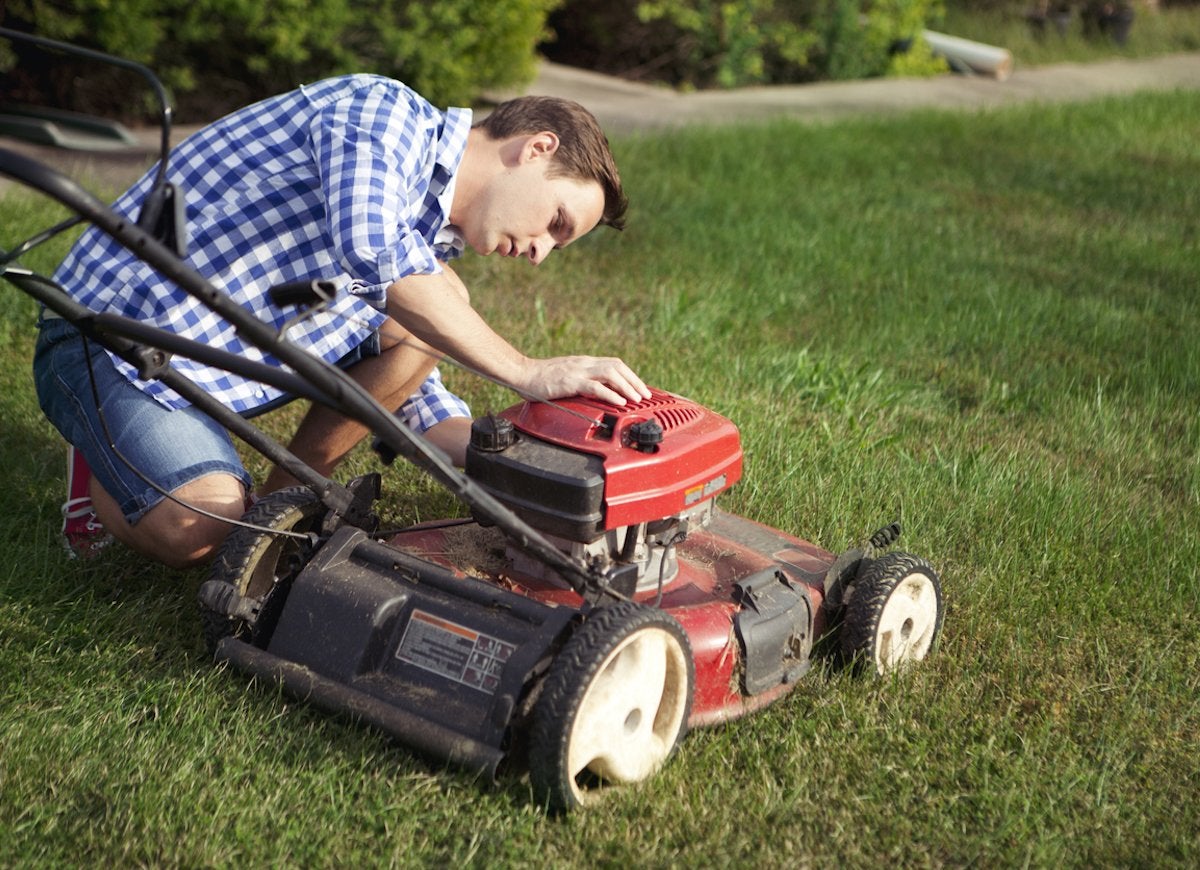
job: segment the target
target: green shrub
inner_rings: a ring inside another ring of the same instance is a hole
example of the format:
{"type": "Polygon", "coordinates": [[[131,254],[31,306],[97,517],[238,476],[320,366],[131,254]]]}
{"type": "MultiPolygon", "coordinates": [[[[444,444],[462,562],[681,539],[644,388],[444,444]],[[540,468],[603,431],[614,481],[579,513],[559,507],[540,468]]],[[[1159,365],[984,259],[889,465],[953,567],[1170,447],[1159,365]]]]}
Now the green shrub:
{"type": "MultiPolygon", "coordinates": [[[[546,37],[545,21],[561,0],[438,0],[203,0],[10,0],[5,24],[148,64],[176,93],[180,119],[202,120],[297,84],[346,71],[371,71],[403,79],[438,105],[470,104],[484,88],[517,85],[529,80],[535,71],[537,44],[546,37]]],[[[14,44],[0,62],[11,74],[3,95],[26,101],[44,101],[108,115],[130,113],[128,74],[14,44]]]]}
{"type": "Polygon", "coordinates": [[[944,70],[946,65],[933,57],[919,37],[922,30],[941,19],[941,0],[619,0],[597,5],[589,0],[570,0],[549,20],[558,38],[544,49],[552,59],[620,75],[653,79],[684,87],[728,87],[760,83],[787,83],[898,74],[927,74],[944,70]]]}
{"type": "Polygon", "coordinates": [[[371,61],[372,68],[400,78],[439,104],[469,105],[483,88],[515,85],[529,82],[536,72],[536,46],[550,35],[546,27],[547,16],[562,0],[437,0],[385,0],[367,5],[388,7],[390,14],[359,13],[358,27],[367,39],[358,48],[358,55],[371,61]]]}
{"type": "Polygon", "coordinates": [[[824,42],[825,54],[821,61],[822,77],[835,80],[856,79],[887,75],[926,75],[947,70],[945,62],[934,57],[921,36],[921,31],[940,21],[944,11],[941,0],[828,0],[827,17],[829,25],[824,42]]]}
{"type": "Polygon", "coordinates": [[[684,43],[689,55],[685,60],[692,72],[690,85],[730,87],[767,81],[769,66],[791,66],[801,68],[805,66],[816,43],[815,35],[784,14],[774,0],[744,0],[740,2],[723,2],[719,0],[645,0],[637,5],[637,18],[643,22],[667,21],[688,37],[684,43]]]}

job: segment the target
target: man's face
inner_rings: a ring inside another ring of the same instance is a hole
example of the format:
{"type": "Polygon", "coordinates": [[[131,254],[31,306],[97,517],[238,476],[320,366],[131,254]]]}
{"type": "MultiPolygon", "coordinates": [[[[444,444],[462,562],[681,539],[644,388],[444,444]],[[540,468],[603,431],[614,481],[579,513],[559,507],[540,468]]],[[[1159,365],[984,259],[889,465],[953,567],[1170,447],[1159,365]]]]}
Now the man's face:
{"type": "Polygon", "coordinates": [[[554,151],[530,148],[522,152],[520,159],[493,178],[459,227],[466,241],[477,253],[526,258],[535,264],[540,263],[555,247],[563,247],[593,229],[603,215],[604,195],[599,182],[549,176],[554,151]]]}

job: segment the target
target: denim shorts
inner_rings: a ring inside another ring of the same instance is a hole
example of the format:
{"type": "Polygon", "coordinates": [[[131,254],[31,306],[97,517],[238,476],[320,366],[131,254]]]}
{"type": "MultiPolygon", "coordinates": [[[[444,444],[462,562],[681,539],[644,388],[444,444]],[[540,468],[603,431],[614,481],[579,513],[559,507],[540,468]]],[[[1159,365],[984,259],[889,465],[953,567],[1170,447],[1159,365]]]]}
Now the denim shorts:
{"type": "MultiPolygon", "coordinates": [[[[65,320],[50,316],[40,321],[33,366],[39,404],[49,420],[70,444],[82,453],[101,485],[115,500],[131,525],[165,497],[146,478],[169,493],[210,473],[232,474],[249,490],[253,483],[235,448],[231,436],[219,423],[192,407],[173,410],[144,393],[119,372],[106,351],[95,342],[86,342],[78,331],[65,320]],[[95,388],[85,359],[90,356],[95,388]],[[110,447],[110,437],[119,457],[110,447]]],[[[370,341],[338,362],[345,367],[378,350],[370,341]]],[[[254,411],[259,413],[284,405],[292,397],[284,397],[254,411]]]]}

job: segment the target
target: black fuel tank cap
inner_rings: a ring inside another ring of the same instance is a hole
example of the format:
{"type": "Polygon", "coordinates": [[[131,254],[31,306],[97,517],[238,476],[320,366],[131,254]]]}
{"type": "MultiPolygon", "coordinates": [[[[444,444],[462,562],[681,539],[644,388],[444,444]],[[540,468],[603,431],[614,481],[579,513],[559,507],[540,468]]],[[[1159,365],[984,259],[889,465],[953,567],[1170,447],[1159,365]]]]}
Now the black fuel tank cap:
{"type": "Polygon", "coordinates": [[[632,445],[640,452],[652,453],[656,452],[663,439],[663,428],[657,419],[651,418],[631,425],[628,430],[630,435],[632,445]]]}
{"type": "Polygon", "coordinates": [[[472,421],[470,441],[472,447],[479,451],[493,453],[503,451],[512,445],[516,439],[515,430],[510,420],[490,414],[472,421]]]}

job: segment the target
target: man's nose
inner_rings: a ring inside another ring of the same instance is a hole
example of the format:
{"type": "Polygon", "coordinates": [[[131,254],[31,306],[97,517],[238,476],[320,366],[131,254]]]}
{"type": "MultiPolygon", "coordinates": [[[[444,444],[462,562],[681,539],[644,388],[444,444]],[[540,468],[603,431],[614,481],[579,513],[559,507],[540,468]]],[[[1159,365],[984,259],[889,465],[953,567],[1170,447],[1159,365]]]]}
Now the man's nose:
{"type": "Polygon", "coordinates": [[[548,233],[543,236],[533,240],[528,251],[528,255],[531,262],[535,265],[540,264],[549,254],[555,248],[555,243],[552,237],[548,233]]]}

